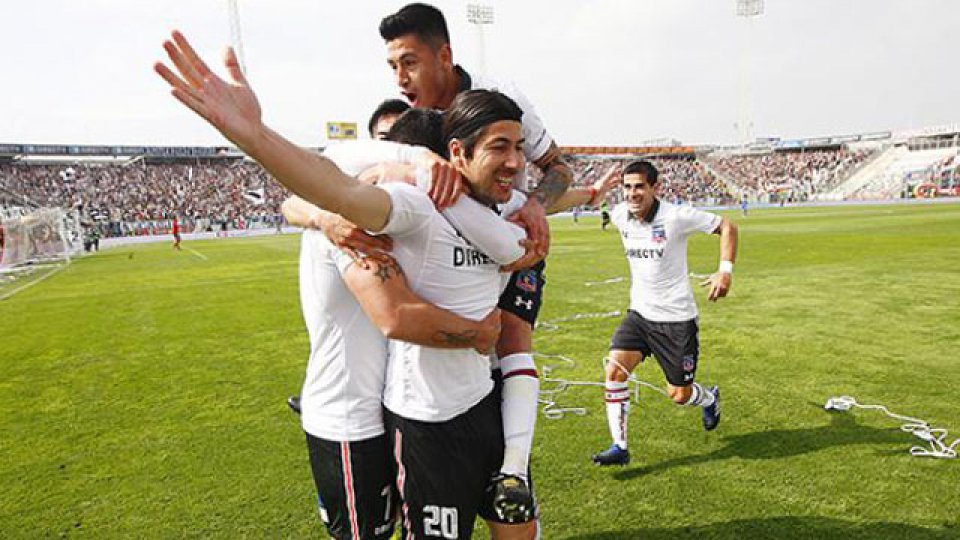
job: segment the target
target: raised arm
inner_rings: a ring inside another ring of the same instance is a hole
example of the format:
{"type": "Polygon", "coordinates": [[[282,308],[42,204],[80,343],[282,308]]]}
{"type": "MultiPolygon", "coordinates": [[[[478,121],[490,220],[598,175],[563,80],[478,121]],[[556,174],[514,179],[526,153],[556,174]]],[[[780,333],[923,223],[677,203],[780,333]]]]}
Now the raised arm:
{"type": "Polygon", "coordinates": [[[619,184],[621,178],[619,165],[613,165],[604,175],[604,176],[589,187],[570,188],[548,209],[548,213],[551,214],[577,206],[587,205],[588,206],[595,206],[605,199],[608,192],[619,184]]]}
{"type": "Polygon", "coordinates": [[[573,180],[573,172],[566,163],[558,146],[553,142],[545,155],[535,161],[535,165],[543,171],[543,177],[535,189],[530,195],[530,199],[536,199],[543,208],[551,208],[562,196],[566,192],[573,180]]]}
{"type": "Polygon", "coordinates": [[[360,183],[345,174],[329,160],[293,144],[263,124],[260,106],[256,97],[242,73],[232,48],[227,51],[225,64],[233,82],[228,83],[213,73],[180,32],[174,31],[172,35],[173,40],[164,42],[164,47],[179,76],[162,63],[155,63],[154,70],[170,84],[173,96],[212,125],[239,148],[256,160],[280,182],[302,198],[332,212],[339,214],[367,230],[381,230],[390,216],[391,204],[389,196],[378,188],[360,183]]]}
{"type": "Polygon", "coordinates": [[[462,348],[472,348],[483,354],[490,352],[499,337],[500,325],[500,312],[496,308],[481,321],[474,321],[461,317],[427,302],[411,291],[398,264],[392,260],[387,263],[373,261],[365,268],[355,264],[348,267],[344,275],[345,282],[360,304],[363,310],[386,337],[432,347],[453,349],[462,348]]]}
{"type": "Polygon", "coordinates": [[[513,221],[520,223],[528,232],[530,239],[535,242],[536,250],[541,259],[549,252],[550,238],[549,228],[546,218],[546,209],[553,207],[570,185],[573,179],[572,171],[563,159],[559,147],[552,142],[550,147],[544,155],[534,162],[543,171],[544,175],[535,190],[531,193],[525,205],[509,218],[513,221]]]}

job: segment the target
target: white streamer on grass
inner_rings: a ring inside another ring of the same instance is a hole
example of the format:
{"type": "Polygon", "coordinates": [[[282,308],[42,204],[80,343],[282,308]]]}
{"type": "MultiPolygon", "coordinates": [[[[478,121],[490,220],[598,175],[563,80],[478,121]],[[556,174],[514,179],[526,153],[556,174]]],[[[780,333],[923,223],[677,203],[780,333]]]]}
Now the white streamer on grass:
{"type": "Polygon", "coordinates": [[[617,276],[619,277],[615,277],[600,281],[588,281],[583,284],[588,287],[593,286],[608,284],[623,282],[626,279],[622,276],[617,276]]]}
{"type": "Polygon", "coordinates": [[[585,319],[596,318],[604,318],[617,317],[622,315],[621,311],[615,310],[616,311],[588,313],[576,313],[570,316],[552,319],[548,321],[537,321],[535,328],[545,331],[555,331],[559,329],[559,323],[568,322],[585,319]]]}
{"type": "Polygon", "coordinates": [[[929,457],[949,459],[956,459],[960,442],[960,438],[956,439],[953,443],[948,445],[946,441],[948,433],[946,429],[932,428],[929,423],[924,420],[894,413],[882,405],[868,405],[860,404],[851,396],[830,397],[824,405],[825,410],[842,412],[857,408],[872,410],[879,410],[889,417],[908,423],[901,425],[901,431],[910,433],[927,443],[930,447],[918,446],[913,446],[910,450],[911,455],[919,457],[929,457]]]}
{"type": "MultiPolygon", "coordinates": [[[[542,413],[546,418],[554,420],[562,418],[568,414],[584,416],[587,412],[585,407],[561,407],[557,401],[557,396],[570,388],[583,386],[604,387],[606,382],[600,381],[576,381],[553,376],[553,372],[558,369],[575,367],[575,361],[563,355],[550,355],[538,353],[533,354],[537,357],[553,359],[559,361],[552,364],[544,365],[541,370],[543,383],[553,385],[548,388],[541,387],[539,398],[539,403],[543,404],[542,413]]],[[[635,375],[630,374],[627,381],[633,388],[634,402],[639,403],[639,391],[641,387],[647,387],[667,397],[666,391],[648,382],[638,379],[635,375]]],[[[605,357],[602,361],[603,368],[610,359],[605,357]]]]}
{"type": "MultiPolygon", "coordinates": [[[[546,388],[541,387],[538,400],[543,405],[542,412],[545,417],[553,420],[562,418],[568,414],[583,416],[587,411],[585,407],[565,407],[558,405],[557,396],[574,387],[592,386],[597,387],[605,387],[605,381],[577,381],[554,376],[554,371],[564,368],[572,368],[576,366],[576,361],[564,355],[553,355],[534,352],[535,357],[553,360],[553,362],[545,364],[540,368],[542,384],[551,386],[546,388]]],[[[576,313],[569,316],[538,322],[536,328],[546,331],[556,331],[560,329],[560,323],[589,319],[618,317],[623,314],[619,311],[590,313],[576,313]]],[[[650,383],[638,379],[631,373],[627,382],[634,386],[634,400],[639,401],[639,387],[644,386],[650,388],[666,396],[666,392],[650,383]]],[[[602,362],[604,368],[608,360],[605,356],[602,362]]],[[[606,280],[609,284],[616,281],[606,280]]]]}

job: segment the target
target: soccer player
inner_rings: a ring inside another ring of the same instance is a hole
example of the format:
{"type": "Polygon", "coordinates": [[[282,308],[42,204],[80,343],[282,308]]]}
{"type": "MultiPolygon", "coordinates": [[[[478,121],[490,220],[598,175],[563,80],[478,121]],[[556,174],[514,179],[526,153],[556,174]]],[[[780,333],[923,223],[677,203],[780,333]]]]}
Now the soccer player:
{"type": "Polygon", "coordinates": [[[320,231],[308,230],[303,233],[300,260],[300,292],[304,318],[310,338],[310,356],[302,393],[302,420],[318,497],[319,515],[333,538],[390,539],[399,502],[394,489],[396,470],[385,432],[381,405],[386,365],[387,337],[439,348],[473,348],[486,352],[494,345],[499,327],[499,315],[495,310],[481,321],[473,321],[450,313],[422,300],[411,292],[396,261],[385,263],[373,258],[363,266],[332,245],[320,231]]]}
{"type": "Polygon", "coordinates": [[[174,239],[173,248],[178,250],[182,250],[180,243],[181,243],[181,237],[179,227],[178,219],[176,215],[172,215],[172,227],[171,232],[174,239]]]}
{"type": "MultiPolygon", "coordinates": [[[[179,75],[158,62],[154,69],[172,86],[172,95],[205,119],[293,192],[372,231],[390,233],[395,239],[394,254],[410,279],[413,290],[427,300],[467,318],[478,319],[495,307],[499,281],[499,266],[461,238],[421,191],[402,183],[374,187],[357,182],[343,173],[330,160],[295,146],[262,123],[260,107],[241,71],[234,52],[229,50],[225,61],[233,83],[228,83],[214,75],[179,32],[174,32],[172,40],[163,44],[179,75]]],[[[404,524],[414,536],[469,537],[477,512],[489,520],[494,514],[490,500],[484,500],[484,488],[502,459],[503,449],[499,404],[495,402],[487,357],[468,350],[442,350],[393,341],[384,399],[399,472],[399,486],[404,497],[404,524]]],[[[523,167],[521,111],[510,99],[496,92],[469,92],[452,105],[443,125],[453,166],[471,184],[471,196],[487,205],[505,201],[513,195],[511,178],[523,167]]]]}
{"type": "MultiPolygon", "coordinates": [[[[514,218],[523,223],[542,259],[549,249],[549,230],[545,216],[557,203],[572,181],[572,173],[530,102],[515,85],[468,73],[464,68],[453,63],[450,39],[444,15],[436,7],[414,2],[381,20],[379,30],[387,48],[387,60],[402,95],[415,107],[447,109],[459,93],[471,89],[496,89],[510,97],[522,110],[523,153],[544,172],[543,178],[514,218]]],[[[542,302],[545,262],[540,261],[532,267],[526,259],[510,268],[515,271],[500,298],[503,328],[497,348],[497,355],[504,385],[503,389],[504,429],[507,448],[499,476],[492,479],[493,486],[507,498],[524,498],[535,422],[539,382],[532,354],[532,331],[542,302]]]]}
{"type": "Polygon", "coordinates": [[[380,140],[386,140],[390,128],[400,115],[411,107],[405,102],[398,99],[387,99],[380,103],[371,116],[368,123],[368,131],[371,137],[380,140]]]}
{"type": "Polygon", "coordinates": [[[687,265],[687,238],[696,231],[720,235],[720,268],[700,285],[709,286],[708,299],[714,301],[727,295],[730,288],[738,238],[736,226],[726,218],[685,206],[679,206],[658,199],[655,194],[659,171],[649,162],[642,160],[628,164],[623,171],[623,201],[612,211],[612,221],[620,231],[631,273],[630,308],[612,337],[610,356],[605,375],[605,395],[608,424],[613,441],[609,448],[594,455],[592,459],[597,465],[626,465],[630,459],[627,443],[627,422],[629,410],[628,378],[638,363],[651,354],[655,356],[666,378],[668,395],[677,405],[702,407],[703,427],[708,431],[716,428],[720,420],[720,393],[717,385],[706,389],[694,380],[699,359],[698,312],[689,281],[687,265]]]}

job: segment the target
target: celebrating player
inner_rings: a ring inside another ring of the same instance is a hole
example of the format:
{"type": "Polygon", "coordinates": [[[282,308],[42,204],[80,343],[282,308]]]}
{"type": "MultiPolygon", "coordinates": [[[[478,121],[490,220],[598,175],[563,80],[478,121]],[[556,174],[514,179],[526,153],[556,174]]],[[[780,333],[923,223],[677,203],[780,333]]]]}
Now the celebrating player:
{"type": "MultiPolygon", "coordinates": [[[[381,188],[355,182],[327,159],[291,144],[262,123],[259,103],[244,78],[232,49],[225,60],[233,82],[229,84],[213,74],[180,33],[163,45],[180,75],[159,63],[154,68],[172,86],[172,94],[263,165],[278,180],[305,199],[340,214],[367,229],[391,234],[395,239],[394,254],[411,280],[412,289],[425,299],[468,318],[478,320],[494,309],[499,288],[499,265],[464,241],[421,191],[405,184],[386,184],[381,188]]],[[[444,350],[392,340],[384,402],[399,471],[398,482],[404,501],[404,525],[415,536],[469,537],[476,514],[492,520],[496,515],[485,487],[503,459],[503,445],[499,405],[493,390],[487,357],[472,350],[444,350]]],[[[469,184],[472,197],[485,204],[505,203],[513,196],[512,178],[523,166],[520,108],[500,93],[478,91],[464,94],[450,109],[443,126],[452,163],[469,184]]]]}
{"type": "MultiPolygon", "coordinates": [[[[449,33],[443,13],[435,7],[414,2],[381,20],[379,31],[387,46],[387,60],[402,95],[416,107],[447,109],[459,92],[481,88],[496,89],[510,97],[522,108],[523,151],[527,159],[544,171],[543,179],[514,218],[525,225],[541,259],[549,250],[549,230],[545,216],[546,210],[552,209],[572,181],[572,173],[563,160],[559,149],[547,132],[528,99],[512,84],[471,74],[453,62],[449,33]]],[[[545,262],[534,259],[522,260],[511,267],[514,272],[497,305],[503,310],[503,328],[497,352],[503,383],[504,426],[507,450],[499,475],[491,481],[504,499],[523,499],[528,497],[527,474],[534,430],[539,382],[532,354],[532,330],[542,302],[545,262]]]]}
{"type": "Polygon", "coordinates": [[[630,459],[627,443],[627,423],[629,408],[629,377],[636,365],[649,355],[655,356],[666,378],[669,397],[679,405],[702,407],[703,426],[707,431],[715,429],[720,420],[720,393],[717,385],[707,389],[694,381],[699,358],[698,312],[689,281],[687,266],[687,238],[695,232],[718,234],[720,238],[720,269],[701,284],[709,287],[708,300],[714,301],[727,295],[730,288],[737,243],[737,227],[728,219],[687,206],[678,206],[658,199],[655,194],[659,171],[649,162],[641,160],[628,164],[623,171],[623,201],[614,208],[611,218],[621,234],[631,273],[630,308],[611,340],[610,359],[606,367],[605,394],[607,418],[613,444],[591,458],[598,465],[626,465],[630,459]]]}

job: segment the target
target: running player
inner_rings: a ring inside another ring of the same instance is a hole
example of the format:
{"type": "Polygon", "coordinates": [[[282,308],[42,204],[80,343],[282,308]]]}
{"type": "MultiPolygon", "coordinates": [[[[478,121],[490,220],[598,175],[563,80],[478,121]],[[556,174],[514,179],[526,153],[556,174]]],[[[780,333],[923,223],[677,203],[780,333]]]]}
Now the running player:
{"type": "Polygon", "coordinates": [[[698,312],[689,281],[687,265],[687,238],[696,232],[720,235],[720,268],[700,285],[709,286],[708,299],[714,301],[727,295],[730,288],[738,238],[736,226],[726,218],[685,206],[679,206],[658,199],[655,194],[658,172],[650,162],[642,160],[628,164],[623,171],[623,200],[612,212],[612,221],[620,231],[631,273],[630,308],[611,340],[610,360],[606,367],[605,392],[607,418],[613,444],[607,449],[594,455],[592,459],[597,465],[626,465],[631,460],[627,445],[627,422],[630,402],[628,380],[636,365],[649,355],[655,356],[666,378],[668,395],[676,404],[702,407],[703,428],[708,431],[716,428],[720,420],[720,392],[717,386],[706,388],[694,381],[699,359],[698,312]]]}

